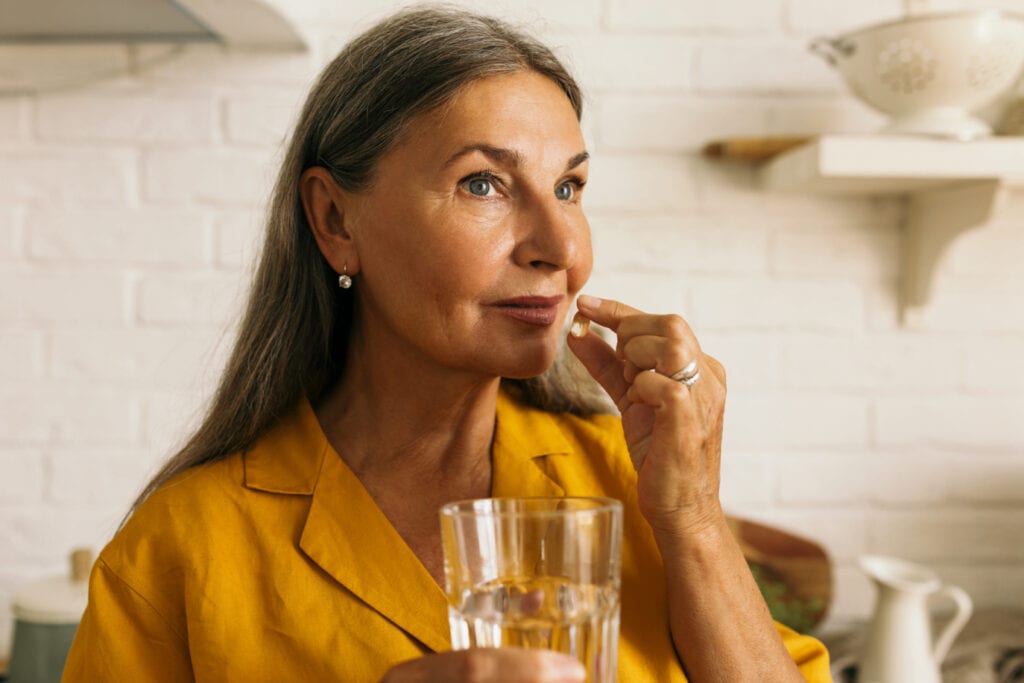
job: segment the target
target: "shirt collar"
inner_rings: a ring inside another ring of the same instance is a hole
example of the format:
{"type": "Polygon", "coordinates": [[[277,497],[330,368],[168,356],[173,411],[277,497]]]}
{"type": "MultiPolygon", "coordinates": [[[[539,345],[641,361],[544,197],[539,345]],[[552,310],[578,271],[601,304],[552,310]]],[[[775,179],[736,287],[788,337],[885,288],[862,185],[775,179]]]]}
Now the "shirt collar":
{"type": "MultiPolygon", "coordinates": [[[[275,426],[244,454],[245,486],[251,489],[274,493],[311,495],[316,487],[326,453],[335,453],[330,446],[309,401],[303,398],[292,412],[275,426]]],[[[573,451],[553,416],[545,411],[525,406],[502,389],[497,400],[493,453],[496,467],[502,465],[502,474],[512,474],[532,460],[553,455],[569,455],[573,451]]],[[[494,479],[498,485],[503,478],[496,470],[494,479]]],[[[543,463],[534,463],[534,467],[543,467],[543,463]]]]}
{"type": "MultiPolygon", "coordinates": [[[[310,403],[304,398],[294,411],[244,454],[246,488],[272,493],[313,496],[299,544],[305,554],[335,580],[428,648],[435,651],[449,648],[446,596],[376,505],[354,473],[329,444],[310,403]]],[[[547,473],[547,456],[563,456],[573,452],[553,415],[523,405],[502,391],[498,397],[492,453],[493,496],[563,496],[564,488],[547,473]]]]}
{"type": "Polygon", "coordinates": [[[496,409],[496,417],[495,444],[510,449],[510,455],[524,459],[531,459],[551,455],[566,455],[572,452],[571,446],[551,413],[524,405],[503,390],[499,392],[496,409]]]}
{"type": "Polygon", "coordinates": [[[492,449],[492,496],[497,497],[540,496],[563,496],[565,492],[561,485],[550,475],[547,460],[549,456],[563,456],[571,453],[571,448],[553,416],[549,413],[523,405],[502,390],[497,401],[495,434],[492,449]]]}
{"type": "Polygon", "coordinates": [[[245,486],[251,489],[274,493],[311,495],[316,486],[325,456],[331,449],[310,403],[304,397],[293,411],[262,437],[243,455],[245,486]]]}

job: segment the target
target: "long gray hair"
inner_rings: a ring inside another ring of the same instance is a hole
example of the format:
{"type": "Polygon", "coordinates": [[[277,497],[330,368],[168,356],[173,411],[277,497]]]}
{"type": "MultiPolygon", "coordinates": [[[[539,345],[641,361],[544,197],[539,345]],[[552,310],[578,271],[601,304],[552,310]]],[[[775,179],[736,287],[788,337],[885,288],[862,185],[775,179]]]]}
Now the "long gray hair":
{"type": "MultiPolygon", "coordinates": [[[[450,100],[458,90],[470,82],[494,75],[530,69],[548,77],[563,89],[579,119],[583,110],[579,87],[549,48],[497,19],[437,6],[408,9],[385,19],[352,41],[323,71],[305,103],[278,176],[268,212],[264,242],[238,335],[216,392],[200,426],[139,495],[134,510],[154,489],[184,470],[246,449],[305,396],[315,402],[342,375],[352,309],[349,293],[336,287],[337,277],[319,251],[307,222],[299,195],[299,178],[308,167],[325,166],[342,188],[354,192],[367,188],[379,158],[389,150],[412,119],[450,100]]],[[[552,368],[539,378],[502,381],[525,402],[546,410],[588,414],[608,410],[595,385],[564,347],[552,368]]]]}

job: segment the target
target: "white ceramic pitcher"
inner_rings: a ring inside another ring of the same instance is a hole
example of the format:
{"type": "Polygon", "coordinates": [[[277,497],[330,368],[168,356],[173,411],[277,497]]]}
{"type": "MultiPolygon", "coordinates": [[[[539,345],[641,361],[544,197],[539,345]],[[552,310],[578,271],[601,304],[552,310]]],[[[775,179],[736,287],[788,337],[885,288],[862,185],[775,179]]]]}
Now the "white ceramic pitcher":
{"type": "Polygon", "coordinates": [[[860,559],[861,568],[875,583],[877,591],[874,613],[868,628],[866,641],[860,662],[858,683],[941,683],[939,668],[953,642],[972,614],[972,601],[966,592],[955,586],[943,585],[936,574],[925,567],[900,559],[877,556],[865,556],[860,559]],[[936,639],[932,640],[929,601],[932,596],[950,597],[956,608],[955,614],[936,639]]]}

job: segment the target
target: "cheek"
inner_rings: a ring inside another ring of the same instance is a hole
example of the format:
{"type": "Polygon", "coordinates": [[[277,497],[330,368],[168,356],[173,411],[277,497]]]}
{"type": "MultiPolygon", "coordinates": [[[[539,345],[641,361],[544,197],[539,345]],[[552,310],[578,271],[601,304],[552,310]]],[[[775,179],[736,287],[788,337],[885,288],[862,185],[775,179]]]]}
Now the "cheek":
{"type": "Polygon", "coordinates": [[[471,200],[464,202],[460,202],[458,208],[452,213],[458,216],[458,220],[481,230],[486,229],[495,229],[507,220],[513,211],[513,202],[505,200],[471,200]]]}
{"type": "Polygon", "coordinates": [[[470,288],[499,278],[515,246],[515,236],[504,219],[487,223],[477,220],[468,220],[464,212],[459,219],[449,221],[446,228],[440,231],[429,248],[436,254],[442,271],[446,273],[455,288],[470,288]]]}
{"type": "Polygon", "coordinates": [[[579,220],[579,229],[577,241],[576,258],[568,274],[568,289],[573,293],[580,291],[589,279],[593,269],[593,255],[591,235],[589,224],[585,217],[581,216],[579,220]]]}
{"type": "Polygon", "coordinates": [[[457,311],[467,304],[471,305],[494,291],[501,276],[503,262],[507,260],[506,247],[501,240],[481,238],[485,231],[453,231],[424,246],[423,252],[415,255],[414,262],[408,265],[414,269],[419,282],[412,285],[442,309],[448,309],[451,314],[460,315],[457,311]]]}

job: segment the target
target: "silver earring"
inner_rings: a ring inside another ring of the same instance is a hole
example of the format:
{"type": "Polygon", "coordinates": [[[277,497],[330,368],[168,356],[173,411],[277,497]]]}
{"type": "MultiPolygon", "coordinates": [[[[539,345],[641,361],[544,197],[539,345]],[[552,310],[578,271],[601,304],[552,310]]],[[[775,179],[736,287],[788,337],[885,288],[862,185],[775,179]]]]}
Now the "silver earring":
{"type": "Polygon", "coordinates": [[[338,280],[338,284],[340,288],[345,289],[349,289],[352,287],[353,281],[351,277],[347,273],[347,262],[343,269],[343,273],[339,275],[338,280]]]}

